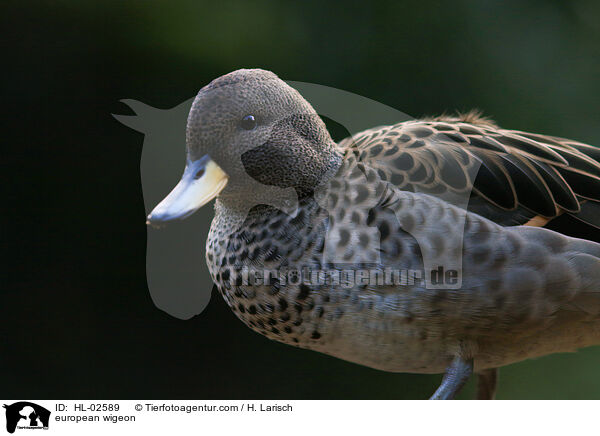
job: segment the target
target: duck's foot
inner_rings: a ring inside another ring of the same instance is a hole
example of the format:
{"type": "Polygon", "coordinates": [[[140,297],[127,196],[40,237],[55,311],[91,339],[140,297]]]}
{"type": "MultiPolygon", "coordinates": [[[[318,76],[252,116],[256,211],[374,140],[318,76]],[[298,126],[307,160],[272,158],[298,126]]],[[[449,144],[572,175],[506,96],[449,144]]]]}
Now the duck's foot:
{"type": "Polygon", "coordinates": [[[497,367],[492,369],[488,369],[478,372],[477,395],[477,400],[493,400],[495,397],[498,379],[498,371],[497,367]]]}
{"type": "Polygon", "coordinates": [[[430,400],[449,400],[454,398],[466,383],[473,372],[473,359],[468,359],[468,360],[458,357],[456,357],[447,369],[445,373],[441,384],[434,394],[430,398],[430,400]]]}

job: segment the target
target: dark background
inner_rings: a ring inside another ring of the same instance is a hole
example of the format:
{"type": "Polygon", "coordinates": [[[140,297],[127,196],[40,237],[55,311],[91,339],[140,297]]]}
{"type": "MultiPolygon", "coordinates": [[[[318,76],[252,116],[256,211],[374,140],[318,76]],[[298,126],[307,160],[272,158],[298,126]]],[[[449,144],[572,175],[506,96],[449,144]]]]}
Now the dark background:
{"type": "MultiPolygon", "coordinates": [[[[218,1],[74,1],[3,2],[2,10],[2,174],[2,266],[0,316],[0,397],[21,399],[76,398],[427,398],[442,377],[386,373],[272,342],[244,327],[216,293],[204,313],[186,322],[171,317],[153,305],[145,282],[146,233],[139,167],[143,136],[116,122],[110,113],[131,113],[119,100],[130,97],[164,109],[188,99],[213,78],[238,68],[259,67],[271,70],[283,78],[332,86],[369,97],[414,116],[479,107],[505,127],[540,132],[600,145],[600,3],[593,1],[541,1],[363,2],[359,3],[218,1]]],[[[499,398],[600,398],[599,347],[572,354],[555,355],[502,368],[499,398]]],[[[597,231],[587,230],[572,220],[562,218],[553,226],[563,232],[600,239],[597,231]]],[[[472,382],[461,398],[473,395],[472,382]]]]}

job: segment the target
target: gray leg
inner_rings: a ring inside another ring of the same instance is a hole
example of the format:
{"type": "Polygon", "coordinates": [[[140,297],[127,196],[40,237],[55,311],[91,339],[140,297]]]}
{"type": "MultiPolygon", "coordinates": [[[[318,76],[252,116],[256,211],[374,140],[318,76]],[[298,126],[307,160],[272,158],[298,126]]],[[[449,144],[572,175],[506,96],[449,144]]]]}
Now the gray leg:
{"type": "Polygon", "coordinates": [[[449,400],[454,398],[465,384],[467,382],[473,371],[473,360],[471,359],[466,360],[457,356],[447,369],[441,384],[434,394],[432,395],[431,400],[449,400]]]}
{"type": "Polygon", "coordinates": [[[498,379],[498,369],[496,368],[484,370],[478,373],[477,394],[477,400],[493,400],[495,396],[498,379]]]}

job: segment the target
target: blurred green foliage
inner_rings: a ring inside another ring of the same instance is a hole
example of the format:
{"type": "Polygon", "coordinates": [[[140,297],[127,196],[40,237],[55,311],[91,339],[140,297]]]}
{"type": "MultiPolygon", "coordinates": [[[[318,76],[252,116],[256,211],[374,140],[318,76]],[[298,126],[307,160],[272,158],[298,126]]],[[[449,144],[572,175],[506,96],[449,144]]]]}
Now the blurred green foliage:
{"type": "MultiPolygon", "coordinates": [[[[138,169],[142,138],[110,119],[110,112],[127,112],[117,100],[130,97],[166,109],[190,97],[213,78],[239,68],[258,67],[275,71],[281,78],[333,86],[375,99],[413,116],[479,108],[506,127],[567,137],[600,145],[600,3],[596,1],[491,0],[351,2],[300,1],[293,2],[222,0],[217,2],[191,1],[67,0],[30,2],[7,1],[3,6],[4,52],[17,68],[6,70],[4,107],[19,113],[13,140],[16,151],[10,163],[27,165],[32,174],[29,182],[40,187],[36,214],[19,211],[23,234],[45,242],[24,249],[22,240],[10,247],[16,265],[7,278],[15,304],[25,291],[46,304],[44,314],[36,323],[53,345],[34,344],[47,355],[45,370],[22,348],[32,340],[27,328],[17,328],[7,347],[15,360],[2,364],[23,376],[6,388],[12,396],[48,397],[61,396],[216,398],[427,398],[442,377],[383,373],[310,352],[270,342],[242,326],[216,294],[205,313],[188,322],[171,319],[152,306],[144,286],[144,225],[138,169]],[[39,285],[23,279],[30,262],[42,271],[39,285]],[[76,203],[77,212],[50,226],[43,218],[59,215],[76,203]],[[57,300],[43,300],[48,293],[57,300]]],[[[599,347],[573,354],[555,355],[502,368],[499,398],[600,398],[599,347]]],[[[4,317],[19,326],[20,314],[14,311],[4,317]]],[[[460,397],[467,398],[474,392],[472,382],[460,397]]],[[[26,310],[38,309],[32,301],[26,310]]]]}

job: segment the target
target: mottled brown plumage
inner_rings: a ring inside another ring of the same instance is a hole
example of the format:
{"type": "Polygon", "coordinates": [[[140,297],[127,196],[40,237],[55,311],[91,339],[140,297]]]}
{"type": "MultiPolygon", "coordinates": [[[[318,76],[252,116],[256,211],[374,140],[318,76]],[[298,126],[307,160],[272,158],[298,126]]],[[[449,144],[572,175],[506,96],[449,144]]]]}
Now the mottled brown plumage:
{"type": "MultiPolygon", "coordinates": [[[[188,122],[188,161],[193,163],[209,155],[230,178],[216,200],[215,215],[207,242],[207,262],[214,282],[236,315],[251,328],[272,339],[387,371],[429,373],[448,372],[435,398],[452,398],[473,370],[483,371],[481,396],[493,396],[496,367],[528,358],[600,343],[600,245],[539,228],[518,225],[540,217],[551,219],[562,213],[577,214],[588,201],[600,201],[600,169],[598,149],[569,140],[502,129],[476,114],[411,121],[368,130],[334,145],[321,119],[301,96],[274,75],[260,70],[241,70],[218,79],[198,94],[188,122]],[[387,269],[426,271],[437,265],[456,265],[460,276],[459,285],[432,286],[423,279],[392,284],[376,279],[349,285],[313,279],[297,283],[283,275],[267,284],[249,283],[248,272],[269,270],[278,273],[289,271],[374,273],[387,269]],[[263,197],[274,188],[295,190],[299,204],[293,215],[280,210],[263,197]],[[256,130],[240,129],[239,120],[250,114],[258,120],[256,130]],[[248,176],[261,185],[247,185],[248,176]]],[[[163,205],[160,217],[150,215],[149,221],[166,221],[163,205]]]]}
{"type": "Polygon", "coordinates": [[[472,189],[474,196],[470,204],[470,210],[504,225],[524,224],[536,215],[551,219],[564,212],[578,214],[586,200],[600,201],[600,152],[594,147],[571,140],[498,128],[493,122],[473,112],[457,116],[446,116],[406,122],[365,131],[344,140],[339,146],[353,148],[358,156],[368,159],[371,166],[380,170],[380,176],[404,190],[427,192],[435,195],[447,192],[459,192],[472,189]],[[476,176],[472,181],[469,177],[470,173],[476,176]]]}

